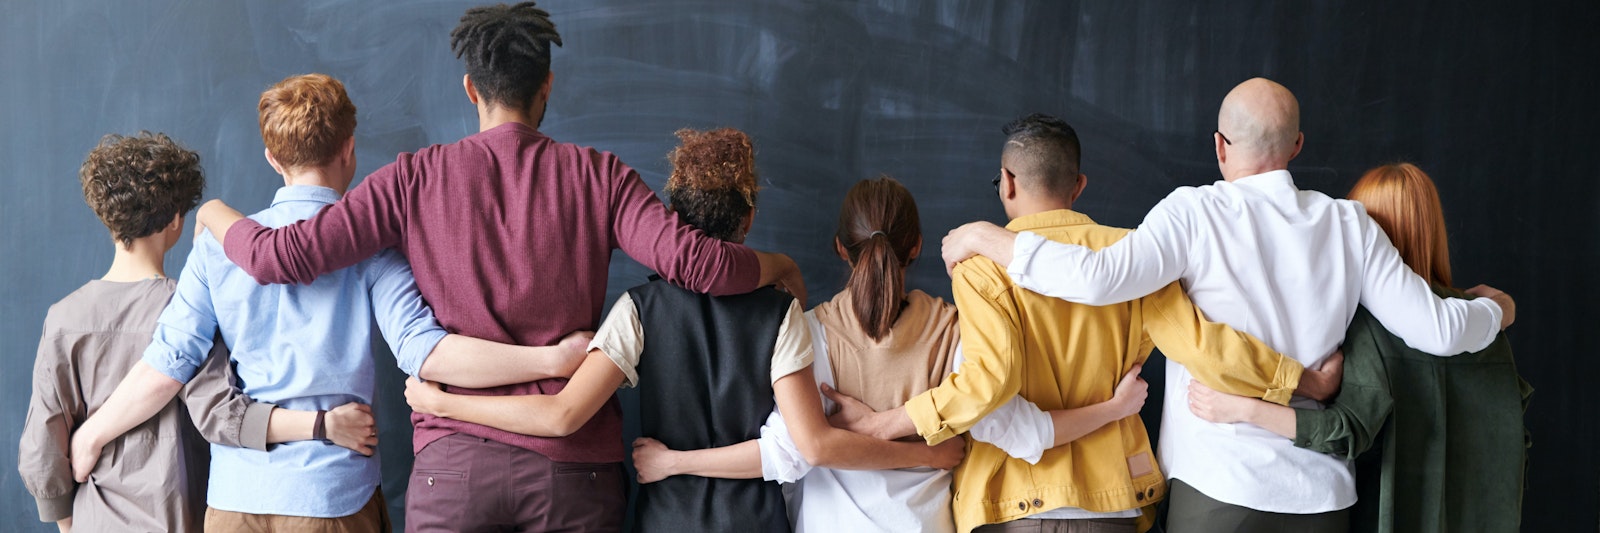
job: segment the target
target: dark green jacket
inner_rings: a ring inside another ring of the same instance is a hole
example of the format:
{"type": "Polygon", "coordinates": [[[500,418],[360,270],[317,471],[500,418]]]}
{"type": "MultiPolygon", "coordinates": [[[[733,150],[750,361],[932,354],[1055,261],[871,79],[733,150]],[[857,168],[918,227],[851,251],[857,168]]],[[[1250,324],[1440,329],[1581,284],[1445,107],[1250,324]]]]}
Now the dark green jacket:
{"type": "MultiPolygon", "coordinates": [[[[1531,444],[1522,419],[1532,388],[1519,376],[1504,332],[1482,351],[1440,358],[1408,347],[1403,340],[1387,331],[1364,307],[1355,314],[1342,349],[1346,357],[1341,392],[1326,410],[1297,410],[1297,446],[1356,460],[1357,504],[1352,508],[1351,530],[1367,532],[1502,532],[1519,530],[1527,446],[1531,444]]],[[[1468,297],[1453,290],[1435,289],[1442,297],[1468,297]]]]}

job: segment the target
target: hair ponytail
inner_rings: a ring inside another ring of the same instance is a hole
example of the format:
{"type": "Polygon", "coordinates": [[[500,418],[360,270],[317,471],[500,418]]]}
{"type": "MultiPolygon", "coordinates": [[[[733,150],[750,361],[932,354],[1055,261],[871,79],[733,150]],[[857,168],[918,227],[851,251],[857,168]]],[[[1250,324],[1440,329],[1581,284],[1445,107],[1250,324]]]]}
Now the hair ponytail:
{"type": "Polygon", "coordinates": [[[887,335],[898,318],[901,310],[905,283],[904,267],[908,266],[912,252],[921,242],[920,221],[914,200],[907,189],[894,179],[885,176],[858,182],[847,194],[841,210],[836,239],[845,250],[853,268],[847,286],[859,325],[875,341],[887,335]]]}
{"type": "Polygon", "coordinates": [[[903,265],[888,241],[887,235],[881,231],[875,231],[860,245],[847,286],[852,298],[852,305],[861,325],[871,338],[878,340],[887,334],[898,317],[904,286],[903,265]]]}

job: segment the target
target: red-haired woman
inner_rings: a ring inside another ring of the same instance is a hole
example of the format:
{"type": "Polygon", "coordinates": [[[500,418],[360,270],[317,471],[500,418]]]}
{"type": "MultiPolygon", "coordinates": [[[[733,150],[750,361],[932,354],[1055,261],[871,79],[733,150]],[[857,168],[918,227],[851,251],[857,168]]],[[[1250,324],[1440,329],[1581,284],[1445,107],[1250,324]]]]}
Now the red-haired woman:
{"type": "MultiPolygon", "coordinates": [[[[1251,422],[1295,441],[1295,445],[1356,460],[1358,502],[1351,512],[1351,530],[1380,532],[1515,531],[1519,527],[1526,444],[1522,414],[1531,389],[1519,376],[1504,332],[1483,351],[1438,358],[1409,347],[1361,308],[1352,319],[1344,344],[1344,378],[1340,394],[1325,410],[1295,409],[1214,391],[1197,383],[1191,384],[1190,407],[1199,417],[1217,423],[1251,422]]],[[[1440,296],[1466,298],[1466,294],[1453,288],[1444,219],[1438,193],[1431,179],[1412,163],[1397,163],[1368,170],[1349,193],[1385,231],[1407,265],[1429,282],[1440,296]]]]}

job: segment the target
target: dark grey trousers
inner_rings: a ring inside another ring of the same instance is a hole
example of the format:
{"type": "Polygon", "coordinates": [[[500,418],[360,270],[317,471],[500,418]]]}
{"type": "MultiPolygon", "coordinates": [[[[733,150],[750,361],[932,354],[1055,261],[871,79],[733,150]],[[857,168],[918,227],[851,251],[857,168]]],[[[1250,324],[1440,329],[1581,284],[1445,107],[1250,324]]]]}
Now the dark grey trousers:
{"type": "Polygon", "coordinates": [[[1209,533],[1213,532],[1262,533],[1292,532],[1299,533],[1346,533],[1349,529],[1349,509],[1316,514],[1289,514],[1260,511],[1221,502],[1207,496],[1180,480],[1173,479],[1167,496],[1168,508],[1165,531],[1169,533],[1209,533]]]}
{"type": "Polygon", "coordinates": [[[997,524],[988,524],[974,529],[973,533],[1027,532],[1032,533],[1136,533],[1136,519],[1132,518],[1064,520],[1040,519],[1029,519],[1023,518],[997,524]]]}

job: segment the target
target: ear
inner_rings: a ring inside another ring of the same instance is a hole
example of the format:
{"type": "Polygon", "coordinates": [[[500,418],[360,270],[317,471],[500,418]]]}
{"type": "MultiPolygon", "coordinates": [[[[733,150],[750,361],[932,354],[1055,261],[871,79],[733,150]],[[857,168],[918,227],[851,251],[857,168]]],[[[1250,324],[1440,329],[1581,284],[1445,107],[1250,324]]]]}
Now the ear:
{"type": "Polygon", "coordinates": [[[1305,137],[1302,131],[1301,133],[1297,134],[1297,138],[1295,142],[1293,151],[1288,158],[1291,160],[1298,156],[1303,148],[1305,137]]]}
{"type": "Polygon", "coordinates": [[[353,134],[345,142],[342,151],[342,157],[348,162],[354,162],[354,152],[355,142],[353,134]]]}
{"type": "Polygon", "coordinates": [[[182,212],[174,215],[173,219],[168,226],[164,228],[164,231],[169,231],[180,232],[184,224],[184,218],[182,212]]]}
{"type": "Polygon", "coordinates": [[[1220,133],[1214,132],[1213,135],[1214,146],[1216,156],[1218,163],[1226,163],[1227,154],[1226,153],[1226,145],[1220,133]]]}
{"type": "Polygon", "coordinates": [[[1002,179],[1000,191],[1001,196],[1008,200],[1015,200],[1017,196],[1017,176],[1006,169],[1002,168],[1002,179]]]}
{"type": "Polygon", "coordinates": [[[463,87],[470,102],[475,105],[478,105],[480,101],[480,97],[474,84],[469,75],[463,74],[463,87]]]}
{"type": "Polygon", "coordinates": [[[757,210],[752,206],[744,218],[744,221],[741,234],[747,235],[752,227],[757,210]]]}
{"type": "Polygon", "coordinates": [[[544,102],[548,102],[553,89],[553,72],[549,72],[540,88],[538,95],[539,99],[544,102]]]}
{"type": "Polygon", "coordinates": [[[1074,190],[1070,196],[1070,202],[1075,203],[1086,188],[1087,184],[1087,176],[1081,173],[1078,177],[1078,182],[1074,190]]]}
{"type": "Polygon", "coordinates": [[[839,239],[835,236],[834,243],[836,253],[840,259],[844,261],[848,264],[851,264],[847,250],[839,239]]]}
{"type": "Polygon", "coordinates": [[[904,259],[903,263],[908,264],[920,256],[923,240],[922,236],[919,234],[916,243],[909,252],[908,256],[904,259]]]}
{"type": "Polygon", "coordinates": [[[281,164],[277,161],[269,149],[264,148],[263,150],[264,156],[274,170],[281,175],[285,175],[285,170],[281,164]]]}

